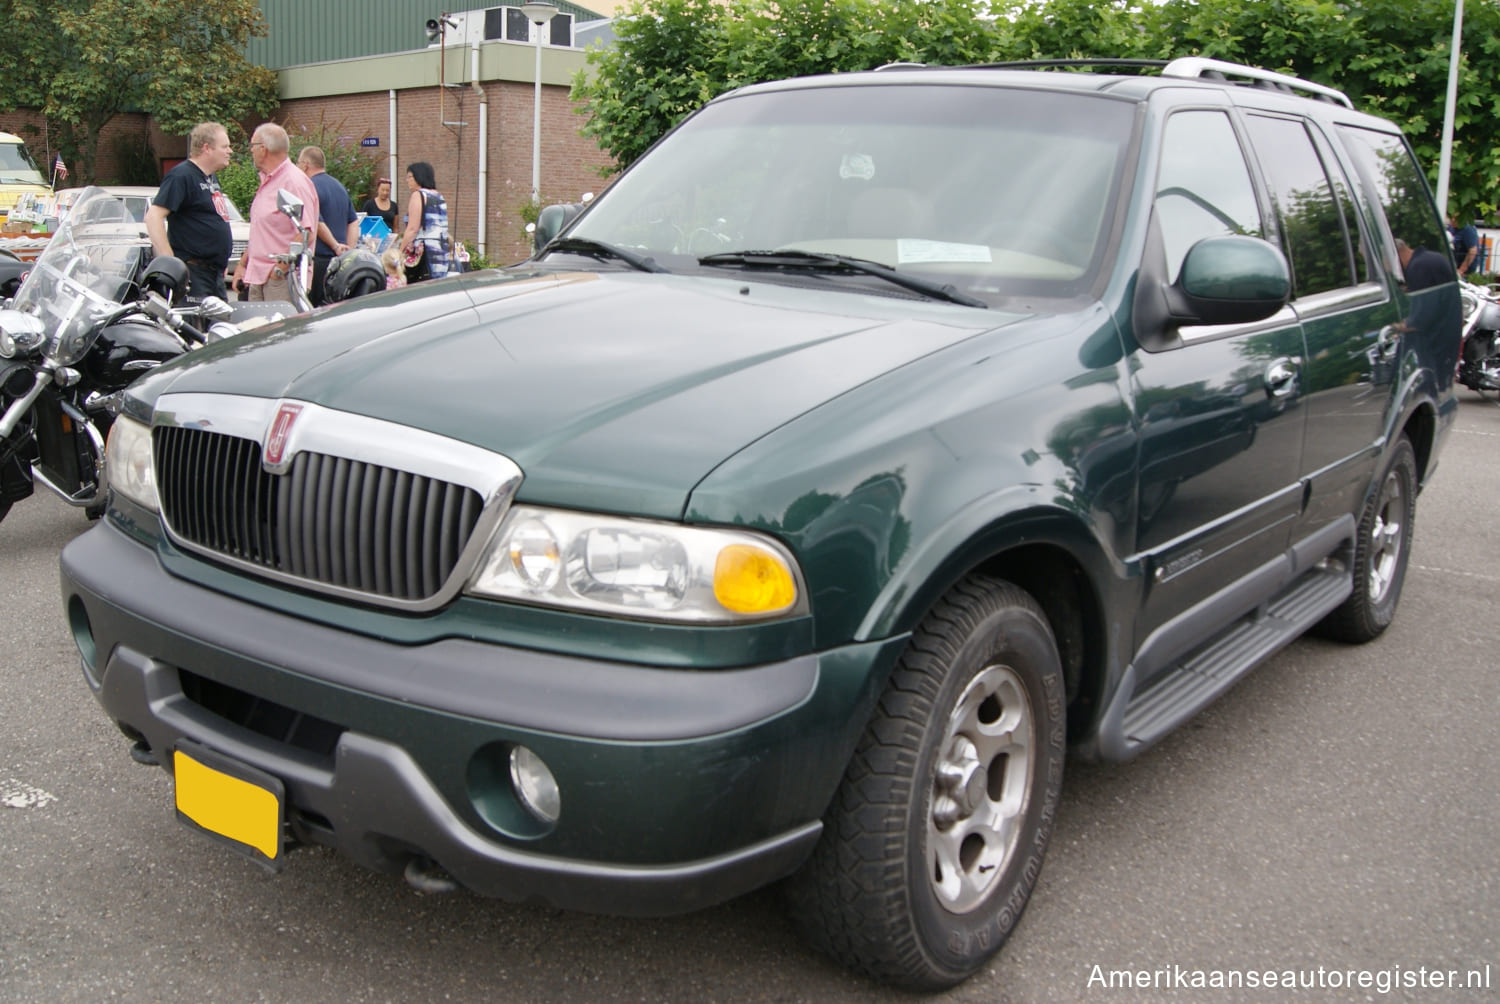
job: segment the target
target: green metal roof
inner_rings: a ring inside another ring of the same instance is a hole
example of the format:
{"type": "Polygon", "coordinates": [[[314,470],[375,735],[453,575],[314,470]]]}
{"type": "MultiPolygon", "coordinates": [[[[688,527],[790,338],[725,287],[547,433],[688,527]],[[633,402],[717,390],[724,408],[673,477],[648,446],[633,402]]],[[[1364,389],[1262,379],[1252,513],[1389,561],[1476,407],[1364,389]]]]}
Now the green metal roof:
{"type": "MultiPolygon", "coordinates": [[[[252,39],[245,52],[250,62],[276,70],[291,66],[422,49],[429,45],[424,29],[427,20],[445,13],[467,10],[482,10],[502,3],[475,4],[473,0],[449,0],[447,5],[437,0],[260,0],[269,30],[268,37],[252,39]]],[[[553,0],[561,13],[573,14],[577,24],[604,18],[601,14],[568,0],[553,0]]],[[[519,2],[504,5],[521,6],[519,2]]]]}

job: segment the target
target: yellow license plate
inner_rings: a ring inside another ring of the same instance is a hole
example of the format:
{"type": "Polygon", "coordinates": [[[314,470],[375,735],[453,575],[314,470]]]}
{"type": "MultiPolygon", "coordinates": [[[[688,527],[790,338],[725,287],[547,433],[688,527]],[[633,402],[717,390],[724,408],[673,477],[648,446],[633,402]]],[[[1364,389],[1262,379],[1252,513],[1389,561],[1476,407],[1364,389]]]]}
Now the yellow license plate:
{"type": "Polygon", "coordinates": [[[174,751],[175,799],[178,818],[186,824],[273,868],[280,868],[283,858],[284,787],[276,778],[195,744],[180,743],[174,751]]]}

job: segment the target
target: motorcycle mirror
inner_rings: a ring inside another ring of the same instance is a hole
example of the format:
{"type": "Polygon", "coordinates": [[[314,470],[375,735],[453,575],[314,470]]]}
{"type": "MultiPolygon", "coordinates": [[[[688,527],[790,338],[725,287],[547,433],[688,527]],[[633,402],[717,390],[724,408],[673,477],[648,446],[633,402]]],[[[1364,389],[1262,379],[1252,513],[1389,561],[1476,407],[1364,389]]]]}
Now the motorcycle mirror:
{"type": "Polygon", "coordinates": [[[300,221],[303,210],[303,201],[288,190],[280,189],[277,194],[277,207],[280,212],[295,220],[300,221]]]}
{"type": "Polygon", "coordinates": [[[202,316],[211,322],[227,320],[233,313],[233,308],[223,299],[216,296],[207,296],[202,299],[199,307],[202,316]]]}

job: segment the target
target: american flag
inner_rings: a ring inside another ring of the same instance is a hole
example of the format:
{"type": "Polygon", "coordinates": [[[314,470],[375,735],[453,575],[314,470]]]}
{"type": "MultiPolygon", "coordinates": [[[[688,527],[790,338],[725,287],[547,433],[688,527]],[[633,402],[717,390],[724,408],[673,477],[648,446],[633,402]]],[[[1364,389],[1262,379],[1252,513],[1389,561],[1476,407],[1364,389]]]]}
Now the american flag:
{"type": "Polygon", "coordinates": [[[68,176],[68,170],[59,152],[56,156],[53,167],[53,175],[66,180],[68,176]]]}

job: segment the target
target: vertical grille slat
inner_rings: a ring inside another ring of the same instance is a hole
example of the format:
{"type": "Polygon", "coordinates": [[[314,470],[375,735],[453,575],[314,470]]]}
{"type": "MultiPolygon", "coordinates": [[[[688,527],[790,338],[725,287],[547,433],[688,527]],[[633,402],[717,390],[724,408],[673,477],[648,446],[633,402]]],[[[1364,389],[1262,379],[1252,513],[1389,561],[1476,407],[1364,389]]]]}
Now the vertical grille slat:
{"type": "Polygon", "coordinates": [[[321,581],[343,586],[333,568],[333,549],[330,545],[333,529],[332,501],[335,483],[339,478],[339,466],[343,461],[325,460],[320,466],[314,505],[315,517],[313,526],[314,568],[314,577],[321,581]]]}
{"type": "Polygon", "coordinates": [[[410,498],[406,511],[406,521],[404,529],[404,542],[406,553],[406,596],[421,596],[424,565],[421,544],[421,529],[423,509],[427,494],[427,478],[413,477],[410,498]]]}
{"type": "Polygon", "coordinates": [[[372,524],[370,549],[373,556],[375,579],[375,592],[381,595],[393,595],[389,540],[393,490],[396,477],[394,470],[382,469],[375,495],[375,518],[372,524]]]}
{"type": "MultiPolygon", "coordinates": [[[[214,494],[208,502],[216,511],[230,515],[237,502],[233,495],[230,479],[230,466],[228,462],[233,444],[227,437],[216,437],[212,454],[214,494]]],[[[231,541],[226,531],[230,520],[215,521],[209,525],[208,535],[218,550],[229,552],[231,541]]]]}
{"type": "Polygon", "coordinates": [[[296,576],[307,576],[304,546],[304,525],[307,519],[306,500],[306,484],[308,477],[306,456],[298,456],[292,465],[288,476],[288,489],[283,510],[287,523],[287,541],[282,557],[285,564],[285,570],[296,576]]]}
{"type": "Polygon", "coordinates": [[[310,588],[353,590],[379,600],[421,601],[439,594],[457,568],[458,558],[472,537],[484,504],[474,489],[394,468],[310,452],[296,454],[286,475],[269,474],[262,465],[260,443],[197,428],[161,427],[153,431],[159,493],[164,517],[174,536],[204,551],[297,579],[310,588]]]}
{"type": "Polygon", "coordinates": [[[355,589],[361,588],[359,573],[358,534],[358,517],[360,486],[365,465],[360,462],[347,462],[347,477],[343,492],[338,498],[342,508],[339,518],[339,549],[342,559],[340,569],[341,583],[355,589]]]}
{"type": "Polygon", "coordinates": [[[357,547],[360,589],[371,593],[376,590],[374,563],[374,548],[375,506],[378,483],[383,471],[367,467],[364,472],[359,499],[359,518],[357,547]]]}
{"type": "Polygon", "coordinates": [[[404,536],[406,511],[410,498],[412,476],[408,472],[397,471],[393,482],[391,500],[391,511],[386,546],[390,556],[390,595],[404,598],[407,581],[407,556],[404,536]]]}

